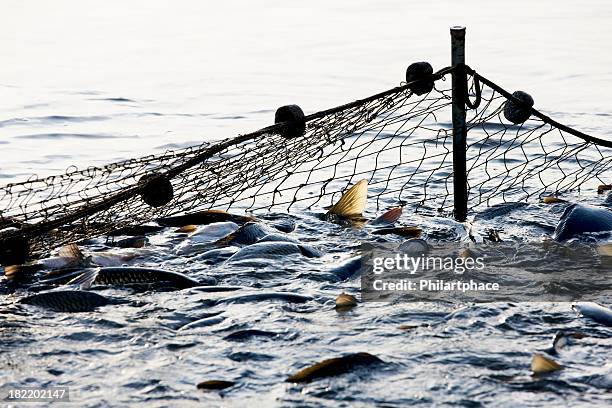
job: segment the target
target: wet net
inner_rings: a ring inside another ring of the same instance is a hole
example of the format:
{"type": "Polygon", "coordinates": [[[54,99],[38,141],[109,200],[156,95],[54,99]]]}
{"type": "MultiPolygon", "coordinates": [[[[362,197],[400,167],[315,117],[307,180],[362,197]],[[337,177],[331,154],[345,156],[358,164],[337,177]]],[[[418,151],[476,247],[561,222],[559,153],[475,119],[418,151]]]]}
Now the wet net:
{"type": "Polygon", "coordinates": [[[478,106],[468,111],[468,132],[467,165],[469,199],[468,207],[472,209],[481,206],[513,201],[526,201],[571,193],[579,194],[583,190],[595,191],[601,186],[607,186],[612,176],[612,142],[590,136],[561,124],[535,109],[529,108],[529,119],[517,124],[512,123],[505,117],[504,109],[510,101],[520,102],[511,94],[491,81],[468,68],[471,75],[470,92],[478,106]]]}
{"type": "MultiPolygon", "coordinates": [[[[70,168],[63,174],[41,178],[33,176],[26,181],[0,186],[0,241],[5,248],[27,244],[29,256],[35,257],[61,245],[111,233],[124,227],[148,223],[161,217],[207,209],[231,210],[235,212],[292,211],[307,209],[322,210],[337,200],[346,189],[361,179],[368,179],[370,211],[399,205],[427,214],[450,214],[453,207],[453,128],[451,120],[452,91],[450,77],[455,69],[446,68],[436,73],[364,99],[306,116],[303,121],[304,130],[297,135],[287,136],[294,123],[282,122],[255,132],[217,142],[85,169],[70,168]],[[431,84],[431,89],[423,90],[423,84],[431,84]]],[[[530,107],[530,119],[515,126],[503,116],[504,107],[513,96],[467,67],[469,73],[467,170],[470,209],[510,201],[523,201],[544,195],[554,195],[580,188],[589,183],[602,184],[610,180],[611,144],[565,127],[530,107]]]]}

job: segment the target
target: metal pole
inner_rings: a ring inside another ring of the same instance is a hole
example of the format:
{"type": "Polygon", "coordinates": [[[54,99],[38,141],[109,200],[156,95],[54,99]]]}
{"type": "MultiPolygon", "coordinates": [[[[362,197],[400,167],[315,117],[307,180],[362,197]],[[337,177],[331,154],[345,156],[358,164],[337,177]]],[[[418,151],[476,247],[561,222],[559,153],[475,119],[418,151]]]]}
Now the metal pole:
{"type": "Polygon", "coordinates": [[[466,159],[466,137],[467,133],[466,120],[465,99],[467,95],[467,77],[465,69],[465,27],[455,26],[450,28],[451,38],[451,61],[452,65],[455,69],[452,73],[452,110],[453,132],[453,156],[454,216],[457,221],[465,221],[467,214],[468,188],[467,182],[466,159]]]}

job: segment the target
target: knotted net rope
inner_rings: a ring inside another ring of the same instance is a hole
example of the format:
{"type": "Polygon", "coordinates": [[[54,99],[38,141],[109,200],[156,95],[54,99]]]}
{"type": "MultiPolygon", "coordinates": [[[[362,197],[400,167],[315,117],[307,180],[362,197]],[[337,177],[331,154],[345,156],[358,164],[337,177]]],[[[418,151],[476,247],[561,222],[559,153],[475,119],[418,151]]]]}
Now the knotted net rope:
{"type": "Polygon", "coordinates": [[[612,177],[612,142],[587,135],[557,122],[536,109],[524,107],[531,114],[526,121],[516,124],[509,121],[504,114],[504,109],[509,102],[520,102],[508,91],[472,70],[468,69],[471,75],[470,92],[480,102],[476,108],[468,111],[468,135],[467,162],[469,201],[469,208],[514,201],[519,202],[532,201],[544,197],[575,193],[579,194],[585,189],[595,190],[601,185],[608,185],[612,177]]]}
{"type": "MultiPolygon", "coordinates": [[[[371,210],[400,205],[428,214],[450,213],[453,203],[452,124],[450,120],[452,93],[450,77],[454,68],[445,68],[430,76],[351,103],[306,116],[304,133],[294,137],[286,137],[287,123],[281,123],[230,139],[85,169],[70,168],[63,174],[47,177],[37,177],[0,187],[0,241],[5,245],[26,241],[31,256],[39,256],[58,246],[110,233],[124,227],[144,224],[166,216],[208,209],[256,212],[274,210],[322,209],[332,204],[348,188],[361,179],[368,179],[371,210]],[[430,92],[415,92],[415,85],[427,80],[434,85],[430,92]],[[155,194],[163,196],[169,189],[172,193],[162,200],[155,194]]],[[[467,161],[470,209],[500,202],[525,200],[544,194],[555,194],[574,189],[594,180],[603,183],[610,178],[610,144],[569,129],[531,108],[531,117],[519,126],[509,123],[501,112],[512,95],[468,68],[470,94],[477,96],[478,103],[469,102],[467,161]]]]}

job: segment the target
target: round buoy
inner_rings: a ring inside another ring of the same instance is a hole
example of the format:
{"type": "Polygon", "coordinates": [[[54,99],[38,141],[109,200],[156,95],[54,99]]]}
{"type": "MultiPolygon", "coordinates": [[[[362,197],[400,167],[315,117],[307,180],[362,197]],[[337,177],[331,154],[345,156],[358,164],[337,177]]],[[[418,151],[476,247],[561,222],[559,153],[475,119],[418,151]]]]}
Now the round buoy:
{"type": "MultiPolygon", "coordinates": [[[[408,83],[425,78],[430,77],[433,73],[433,69],[431,65],[427,62],[416,62],[407,67],[406,74],[406,80],[408,83]]],[[[409,89],[418,96],[428,93],[434,88],[434,83],[433,79],[428,81],[420,81],[416,83],[409,85],[409,89]]]]}
{"type": "Polygon", "coordinates": [[[28,259],[30,250],[28,240],[24,237],[18,235],[0,239],[0,264],[4,266],[17,265],[24,264],[28,259]]]}
{"type": "Polygon", "coordinates": [[[149,174],[149,175],[142,176],[138,183],[144,186],[140,194],[143,201],[147,204],[153,207],[160,207],[171,201],[173,197],[173,187],[169,180],[164,175],[149,174]]]}
{"type": "MultiPolygon", "coordinates": [[[[525,106],[521,104],[515,103],[514,101],[508,100],[505,104],[503,112],[505,118],[509,121],[514,124],[522,123],[529,119],[531,115],[531,111],[525,106]]],[[[527,93],[523,91],[515,91],[512,95],[531,108],[534,104],[534,99],[527,93]]]]}
{"type": "Polygon", "coordinates": [[[278,108],[275,114],[275,124],[284,122],[287,124],[282,131],[281,135],[286,138],[292,138],[300,136],[304,134],[306,125],[305,122],[305,116],[301,108],[297,105],[286,105],[278,108]]]}

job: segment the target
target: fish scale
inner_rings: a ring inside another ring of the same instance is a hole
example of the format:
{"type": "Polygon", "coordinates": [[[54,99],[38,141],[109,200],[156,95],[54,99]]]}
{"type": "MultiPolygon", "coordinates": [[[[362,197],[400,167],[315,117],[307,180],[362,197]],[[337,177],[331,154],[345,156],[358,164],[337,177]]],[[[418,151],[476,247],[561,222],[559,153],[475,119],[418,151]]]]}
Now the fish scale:
{"type": "Polygon", "coordinates": [[[174,286],[181,288],[188,288],[202,285],[199,282],[185,275],[175,272],[158,269],[148,268],[126,267],[110,267],[83,273],[71,283],[81,283],[81,280],[85,280],[88,274],[96,274],[92,282],[93,283],[105,285],[123,284],[138,283],[152,283],[169,282],[174,286]]]}
{"type": "Polygon", "coordinates": [[[80,312],[91,311],[98,307],[106,305],[110,303],[109,299],[101,295],[91,292],[75,290],[62,290],[58,291],[43,292],[21,299],[20,303],[32,305],[60,312],[80,312]]]}

